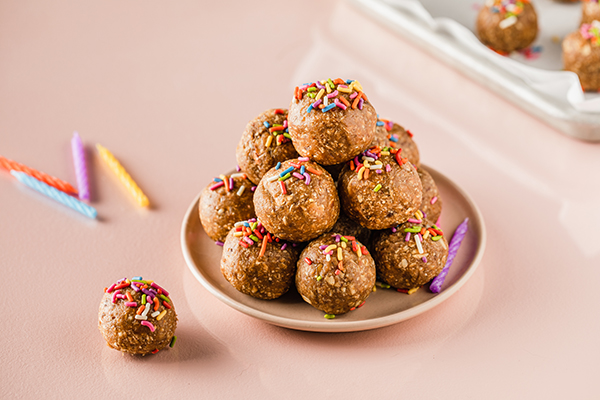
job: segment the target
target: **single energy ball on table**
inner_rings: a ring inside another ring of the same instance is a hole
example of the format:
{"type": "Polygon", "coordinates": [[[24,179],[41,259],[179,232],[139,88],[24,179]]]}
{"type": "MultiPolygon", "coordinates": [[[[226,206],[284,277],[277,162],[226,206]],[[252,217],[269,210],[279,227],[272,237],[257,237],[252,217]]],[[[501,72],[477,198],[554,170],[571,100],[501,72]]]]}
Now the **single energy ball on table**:
{"type": "Polygon", "coordinates": [[[296,287],[303,299],[314,307],[330,315],[342,314],[361,306],[370,294],[374,286],[376,277],[375,263],[366,248],[352,237],[329,232],[312,241],[302,252],[298,260],[296,276],[296,287]]]}
{"type": "Polygon", "coordinates": [[[237,146],[236,155],[237,161],[239,166],[252,182],[257,185],[264,174],[279,162],[298,157],[298,155],[292,143],[288,132],[287,117],[288,111],[283,109],[269,109],[248,123],[237,146]]]}
{"type": "Polygon", "coordinates": [[[582,24],[579,30],[568,35],[562,42],[564,67],[565,70],[575,72],[579,77],[583,90],[594,92],[600,90],[600,21],[594,21],[590,24],[582,24]]]}
{"type": "Polygon", "coordinates": [[[581,24],[591,24],[595,20],[600,20],[600,4],[598,0],[584,0],[582,6],[582,19],[581,24]]]}
{"type": "Polygon", "coordinates": [[[309,241],[327,231],[333,226],[338,218],[340,206],[335,184],[327,171],[317,164],[303,157],[296,159],[288,160],[268,171],[261,180],[254,194],[254,204],[257,217],[269,232],[282,239],[294,242],[302,242],[309,241]]]}
{"type": "Polygon", "coordinates": [[[100,304],[98,326],[109,347],[126,353],[144,355],[157,352],[170,344],[171,348],[177,339],[174,335],[177,324],[177,317],[174,306],[166,290],[152,281],[144,280],[140,277],[129,279],[121,279],[106,289],[100,304]]]}
{"type": "Polygon", "coordinates": [[[417,211],[422,201],[422,183],[414,166],[405,158],[401,158],[401,152],[389,147],[381,149],[374,147],[364,152],[347,163],[340,176],[338,183],[338,188],[341,204],[345,213],[364,227],[373,230],[385,229],[404,222],[417,211]]]}
{"type": "Polygon", "coordinates": [[[422,167],[417,168],[417,172],[421,181],[423,189],[423,197],[419,210],[426,215],[424,215],[424,221],[431,225],[437,223],[442,211],[442,200],[441,200],[437,185],[431,175],[422,167]]]}
{"type": "Polygon", "coordinates": [[[383,119],[378,119],[376,126],[375,135],[374,139],[369,147],[379,146],[380,147],[391,147],[395,149],[401,149],[403,157],[407,158],[410,163],[417,167],[420,165],[420,156],[418,148],[412,137],[412,133],[406,130],[400,125],[391,121],[383,119]]]}
{"type": "Polygon", "coordinates": [[[237,172],[228,176],[222,175],[213,179],[213,182],[206,186],[201,195],[199,203],[199,213],[201,222],[204,229],[208,236],[213,240],[223,242],[229,232],[236,222],[249,219],[255,216],[253,199],[255,187],[253,183],[248,179],[246,174],[242,172],[237,172]]]}
{"type": "Polygon", "coordinates": [[[227,236],[223,249],[220,267],[223,275],[227,281],[239,291],[250,296],[261,299],[275,299],[286,293],[293,283],[299,251],[295,245],[284,241],[277,238],[267,231],[263,225],[255,219],[239,222],[231,230],[227,236]]]}
{"type": "Polygon", "coordinates": [[[448,244],[441,230],[435,226],[430,226],[424,223],[418,212],[415,217],[396,228],[378,232],[372,242],[373,257],[376,263],[378,276],[386,283],[398,289],[413,290],[417,289],[432,279],[440,273],[445,265],[448,254],[448,244]]]}
{"type": "Polygon", "coordinates": [[[537,16],[534,8],[529,0],[487,0],[484,7],[481,10],[477,18],[476,25],[476,32],[481,42],[485,45],[498,52],[507,54],[516,51],[521,50],[532,44],[537,36],[538,29],[537,16]]]}
{"type": "Polygon", "coordinates": [[[333,80],[328,79],[303,85],[296,88],[289,109],[288,120],[289,130],[294,146],[299,154],[323,165],[333,165],[347,161],[368,147],[373,139],[377,117],[376,111],[368,100],[360,84],[356,81],[337,79],[333,80]]]}

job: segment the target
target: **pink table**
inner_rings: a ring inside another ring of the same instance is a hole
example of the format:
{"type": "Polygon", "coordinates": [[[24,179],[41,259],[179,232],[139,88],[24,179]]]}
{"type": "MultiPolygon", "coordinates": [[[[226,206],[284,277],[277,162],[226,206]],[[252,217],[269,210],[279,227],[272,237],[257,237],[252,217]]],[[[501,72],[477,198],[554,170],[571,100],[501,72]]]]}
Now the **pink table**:
{"type": "Polygon", "coordinates": [[[151,210],[140,210],[94,155],[91,161],[92,198],[101,218],[94,222],[36,194],[0,170],[0,262],[3,282],[0,364],[2,395],[8,398],[113,398],[124,395],[157,398],[579,398],[596,398],[600,326],[598,315],[600,268],[599,145],[575,141],[559,134],[365,17],[343,2],[223,2],[107,1],[96,2],[58,1],[52,2],[8,1],[0,5],[0,154],[76,183],[70,153],[70,137],[76,129],[90,149],[99,142],[115,153],[150,199],[151,210]],[[212,177],[235,166],[234,150],[246,122],[269,107],[287,107],[295,84],[331,76],[359,79],[381,115],[399,122],[414,132],[424,162],[449,176],[473,197],[486,219],[488,242],[482,264],[466,285],[445,303],[419,317],[385,328],[358,333],[318,334],[283,329],[255,320],[226,306],[205,290],[186,267],[180,248],[179,229],[188,204],[212,177]],[[154,279],[170,291],[179,315],[176,347],[142,359],[125,356],[107,347],[97,328],[97,311],[103,288],[120,277],[138,275],[154,279]]]}

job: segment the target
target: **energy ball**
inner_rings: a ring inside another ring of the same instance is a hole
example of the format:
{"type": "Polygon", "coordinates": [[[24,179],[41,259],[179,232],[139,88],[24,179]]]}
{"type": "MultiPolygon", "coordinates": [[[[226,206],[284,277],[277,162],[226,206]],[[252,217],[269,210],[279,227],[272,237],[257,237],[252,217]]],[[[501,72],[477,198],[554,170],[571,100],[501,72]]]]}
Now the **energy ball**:
{"type": "Polygon", "coordinates": [[[288,122],[290,134],[294,145],[299,154],[323,165],[332,165],[345,162],[366,149],[373,139],[377,118],[376,112],[364,93],[359,81],[345,81],[341,79],[328,79],[297,87],[289,108],[288,122]]]}
{"type": "Polygon", "coordinates": [[[391,147],[395,149],[402,149],[402,155],[407,158],[410,163],[417,167],[420,165],[420,157],[418,148],[412,137],[412,133],[406,130],[400,125],[389,120],[379,119],[376,125],[375,138],[369,147],[380,146],[381,148],[386,147],[391,147]]]}
{"type": "Polygon", "coordinates": [[[100,304],[98,326],[109,347],[130,354],[144,355],[157,352],[168,345],[173,346],[176,339],[174,335],[177,324],[177,317],[174,306],[167,291],[152,281],[147,281],[139,277],[129,279],[123,278],[106,289],[100,304]]]}
{"type": "Polygon", "coordinates": [[[208,236],[213,240],[223,242],[229,232],[236,222],[249,219],[255,216],[253,197],[254,186],[245,173],[239,172],[229,176],[221,175],[213,180],[202,192],[199,203],[199,213],[201,222],[204,229],[208,236]]]}
{"type": "Polygon", "coordinates": [[[600,20],[600,5],[598,0],[584,0],[582,7],[582,19],[581,24],[591,24],[595,20],[600,20]]]}
{"type": "Polygon", "coordinates": [[[227,237],[224,244],[220,267],[224,277],[234,288],[243,293],[259,299],[275,299],[286,293],[294,282],[295,271],[299,252],[295,246],[271,235],[262,224],[254,219],[238,222],[236,227],[232,228],[227,237]]]}
{"type": "Polygon", "coordinates": [[[269,232],[282,239],[294,242],[302,242],[309,241],[325,232],[329,231],[338,218],[340,208],[338,195],[334,181],[324,168],[317,164],[303,157],[283,162],[279,168],[275,167],[268,171],[261,180],[254,194],[254,204],[257,217],[269,232]]]}
{"type": "Polygon", "coordinates": [[[445,265],[448,254],[448,244],[441,230],[436,227],[410,221],[397,228],[378,232],[372,243],[373,256],[376,263],[378,276],[385,282],[398,289],[410,290],[419,288],[439,274],[445,265]]]}
{"type": "Polygon", "coordinates": [[[416,169],[406,158],[402,158],[400,151],[387,147],[380,150],[374,147],[357,156],[344,167],[338,182],[338,190],[343,211],[351,218],[364,227],[373,230],[386,229],[404,222],[417,211],[422,201],[422,184],[416,169]]]}
{"type": "Polygon", "coordinates": [[[269,109],[248,123],[237,146],[236,155],[238,164],[252,182],[257,185],[264,174],[279,162],[298,157],[298,155],[292,143],[288,133],[287,110],[279,109],[269,109]]]}
{"type": "Polygon", "coordinates": [[[476,25],[476,31],[479,38],[483,44],[500,53],[506,54],[523,49],[531,45],[537,36],[538,29],[537,16],[535,10],[529,0],[487,0],[484,7],[481,10],[477,18],[476,25]]]}
{"type": "Polygon", "coordinates": [[[600,21],[594,21],[590,24],[582,24],[579,30],[568,35],[562,42],[564,67],[565,70],[575,72],[579,77],[583,90],[595,92],[600,90],[600,21]]]}
{"type": "Polygon", "coordinates": [[[435,181],[427,171],[420,167],[416,169],[423,187],[423,196],[420,208],[418,209],[425,214],[423,219],[427,223],[431,225],[436,223],[441,215],[442,207],[442,201],[435,181]]]}
{"type": "Polygon", "coordinates": [[[365,247],[359,242],[336,233],[326,233],[308,244],[301,254],[297,264],[296,281],[296,288],[306,302],[329,315],[343,314],[362,305],[372,291],[376,277],[375,263],[365,247]]]}

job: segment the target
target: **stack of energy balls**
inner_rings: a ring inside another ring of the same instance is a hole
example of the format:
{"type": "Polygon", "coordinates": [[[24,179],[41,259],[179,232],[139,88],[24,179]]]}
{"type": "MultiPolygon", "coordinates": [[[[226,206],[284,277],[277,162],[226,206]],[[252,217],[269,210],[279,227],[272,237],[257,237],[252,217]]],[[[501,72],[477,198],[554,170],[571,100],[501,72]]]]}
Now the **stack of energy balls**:
{"type": "Polygon", "coordinates": [[[259,299],[276,299],[294,286],[305,301],[325,313],[327,319],[361,306],[373,290],[377,278],[401,291],[412,292],[431,280],[443,269],[448,253],[448,244],[440,228],[436,225],[442,206],[437,187],[431,175],[420,167],[419,152],[410,132],[391,121],[380,119],[357,80],[327,79],[296,87],[289,109],[269,109],[248,123],[237,148],[238,172],[228,175],[220,175],[203,190],[199,203],[200,218],[207,235],[223,248],[221,270],[225,278],[239,291],[259,299]]]}

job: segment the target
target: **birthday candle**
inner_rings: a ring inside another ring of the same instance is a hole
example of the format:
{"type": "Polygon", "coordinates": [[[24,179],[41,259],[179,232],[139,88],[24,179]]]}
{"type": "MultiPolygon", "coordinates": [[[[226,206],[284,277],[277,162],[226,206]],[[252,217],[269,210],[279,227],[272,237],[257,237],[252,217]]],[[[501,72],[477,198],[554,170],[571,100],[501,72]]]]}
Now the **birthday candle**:
{"type": "Polygon", "coordinates": [[[96,145],[102,159],[117,176],[122,184],[125,186],[135,199],[138,204],[142,207],[149,207],[149,201],[146,195],[142,191],[131,177],[109,150],[108,150],[99,144],[96,145]]]}
{"type": "Polygon", "coordinates": [[[70,184],[62,180],[19,163],[1,156],[0,157],[0,166],[10,171],[15,170],[13,171],[23,172],[36,179],[56,188],[66,193],[77,194],[77,190],[70,184]]]}
{"type": "Polygon", "coordinates": [[[439,293],[446,277],[449,269],[452,264],[455,257],[465,235],[468,229],[468,224],[469,218],[466,218],[457,228],[449,244],[448,255],[446,263],[443,269],[439,275],[435,277],[430,285],[430,290],[435,293],[439,293]]]}
{"type": "Polygon", "coordinates": [[[74,133],[71,143],[73,158],[79,192],[79,199],[89,200],[90,197],[89,190],[88,176],[86,163],[85,152],[82,141],[77,132],[74,133]]]}
{"type": "Polygon", "coordinates": [[[87,216],[91,218],[97,218],[97,212],[94,208],[59,190],[22,172],[12,170],[11,174],[22,183],[31,188],[87,216]]]}

